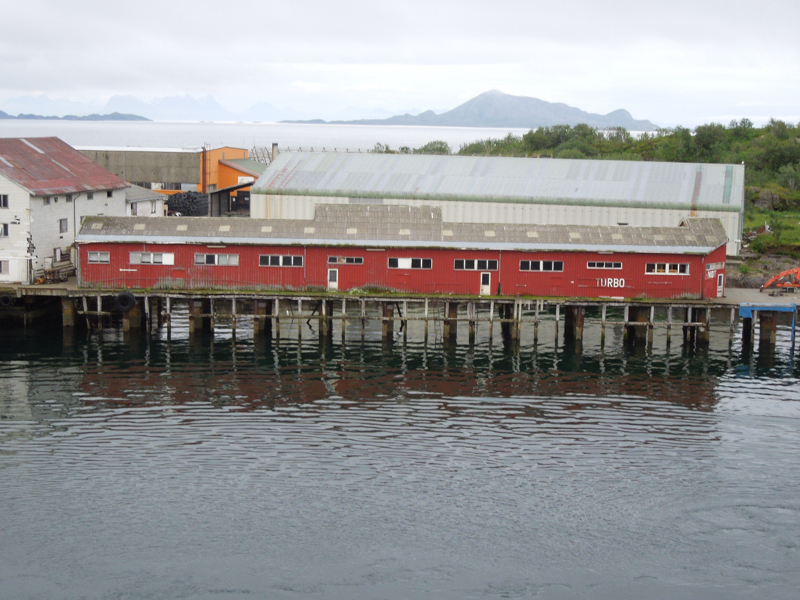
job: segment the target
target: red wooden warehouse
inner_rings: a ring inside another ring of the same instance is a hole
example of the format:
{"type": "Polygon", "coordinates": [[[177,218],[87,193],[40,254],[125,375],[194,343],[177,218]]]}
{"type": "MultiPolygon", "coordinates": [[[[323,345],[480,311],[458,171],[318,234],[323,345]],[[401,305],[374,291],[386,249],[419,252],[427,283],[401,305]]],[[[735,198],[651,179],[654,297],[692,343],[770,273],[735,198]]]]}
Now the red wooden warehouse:
{"type": "Polygon", "coordinates": [[[79,282],[82,287],[113,289],[322,290],[389,290],[410,293],[592,298],[714,298],[724,295],[726,234],[717,219],[687,219],[677,227],[576,226],[443,223],[440,209],[422,206],[319,205],[313,220],[276,220],[272,219],[93,217],[85,219],[79,235],[79,282]]]}

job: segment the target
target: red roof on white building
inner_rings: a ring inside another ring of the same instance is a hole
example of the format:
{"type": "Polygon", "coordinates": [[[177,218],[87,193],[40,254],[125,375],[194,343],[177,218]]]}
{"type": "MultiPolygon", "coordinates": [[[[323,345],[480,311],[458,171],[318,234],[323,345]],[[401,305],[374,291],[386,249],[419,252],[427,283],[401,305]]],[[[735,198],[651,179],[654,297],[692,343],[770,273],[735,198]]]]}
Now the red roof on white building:
{"type": "Polygon", "coordinates": [[[56,137],[43,137],[39,138],[0,138],[0,173],[26,189],[32,194],[41,196],[127,188],[128,184],[116,176],[95,163],[78,151],[56,137]]]}

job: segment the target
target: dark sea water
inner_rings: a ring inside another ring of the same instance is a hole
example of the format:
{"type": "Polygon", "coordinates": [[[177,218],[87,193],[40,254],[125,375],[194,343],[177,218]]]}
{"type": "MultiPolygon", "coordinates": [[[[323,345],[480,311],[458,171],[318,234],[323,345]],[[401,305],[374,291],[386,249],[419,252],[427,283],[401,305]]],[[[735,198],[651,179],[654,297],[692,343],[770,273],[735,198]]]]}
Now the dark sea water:
{"type": "Polygon", "coordinates": [[[782,331],[776,351],[743,358],[739,344],[718,333],[708,349],[683,349],[676,338],[668,350],[660,334],[652,347],[625,347],[616,328],[601,348],[597,325],[588,325],[582,354],[555,342],[552,327],[543,327],[537,347],[527,331],[518,350],[480,329],[476,346],[444,346],[435,327],[425,345],[418,326],[386,345],[375,328],[348,327],[343,344],[338,324],[330,340],[321,340],[313,328],[282,328],[279,342],[252,338],[251,324],[189,339],[185,326],[146,335],[124,334],[117,328],[63,334],[59,327],[0,333],[0,597],[37,599],[422,598],[697,598],[701,599],[798,598],[800,578],[800,381],[788,353],[788,334],[782,331]]]}

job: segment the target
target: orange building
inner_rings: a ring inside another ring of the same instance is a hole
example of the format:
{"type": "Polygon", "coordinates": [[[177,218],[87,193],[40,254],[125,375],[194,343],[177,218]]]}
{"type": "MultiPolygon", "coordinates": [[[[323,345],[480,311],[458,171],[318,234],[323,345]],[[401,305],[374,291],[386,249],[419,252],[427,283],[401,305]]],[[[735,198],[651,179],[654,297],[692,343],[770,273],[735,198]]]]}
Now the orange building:
{"type": "MultiPolygon", "coordinates": [[[[249,151],[245,149],[228,147],[223,147],[212,149],[203,149],[201,161],[203,167],[201,171],[201,182],[198,186],[198,191],[205,193],[228,188],[255,181],[263,172],[266,167],[265,164],[249,159],[249,151]]],[[[230,192],[232,196],[238,196],[245,192],[249,195],[249,187],[230,192]]]]}

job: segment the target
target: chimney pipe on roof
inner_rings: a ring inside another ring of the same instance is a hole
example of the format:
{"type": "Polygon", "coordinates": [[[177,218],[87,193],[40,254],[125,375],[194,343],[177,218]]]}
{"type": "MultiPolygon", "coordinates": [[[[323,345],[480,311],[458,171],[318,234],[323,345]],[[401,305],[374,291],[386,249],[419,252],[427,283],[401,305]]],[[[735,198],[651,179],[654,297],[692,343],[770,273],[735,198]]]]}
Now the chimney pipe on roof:
{"type": "Polygon", "coordinates": [[[277,158],[278,154],[278,144],[276,143],[272,143],[272,159],[273,161],[277,158]]]}

